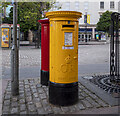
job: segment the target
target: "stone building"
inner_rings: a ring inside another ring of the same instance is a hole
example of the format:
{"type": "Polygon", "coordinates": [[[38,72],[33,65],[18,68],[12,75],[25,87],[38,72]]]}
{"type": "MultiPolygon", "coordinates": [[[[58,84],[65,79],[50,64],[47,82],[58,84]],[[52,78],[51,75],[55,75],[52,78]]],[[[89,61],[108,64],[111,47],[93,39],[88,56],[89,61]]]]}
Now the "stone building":
{"type": "Polygon", "coordinates": [[[99,19],[103,13],[107,11],[118,12],[118,9],[120,12],[120,1],[118,0],[63,0],[65,1],[61,0],[56,0],[55,8],[51,9],[54,10],[58,10],[56,6],[61,7],[60,11],[61,10],[69,10],[82,12],[82,17],[79,21],[79,39],[84,39],[86,38],[90,40],[92,39],[93,41],[96,37],[96,33],[97,33],[96,29],[96,25],[99,20],[99,19]],[[84,19],[85,16],[83,15],[87,15],[88,20],[87,21],[87,25],[85,24],[84,19]],[[119,5],[119,7],[117,6],[119,5]],[[119,1],[119,4],[118,3],[119,1]]]}
{"type": "Polygon", "coordinates": [[[118,11],[120,14],[120,0],[118,3],[118,11]]]}

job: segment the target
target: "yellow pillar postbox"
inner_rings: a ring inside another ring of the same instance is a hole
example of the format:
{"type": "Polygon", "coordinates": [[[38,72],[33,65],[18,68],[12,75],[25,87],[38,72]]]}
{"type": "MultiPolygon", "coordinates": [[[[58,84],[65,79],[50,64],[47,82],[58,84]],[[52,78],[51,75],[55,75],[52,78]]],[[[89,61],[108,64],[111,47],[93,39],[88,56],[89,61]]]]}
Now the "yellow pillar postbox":
{"type": "Polygon", "coordinates": [[[49,91],[49,102],[55,105],[60,105],[62,106],[71,105],[77,102],[78,100],[78,20],[82,15],[82,13],[74,11],[52,11],[54,12],[50,12],[46,13],[46,17],[49,18],[50,24],[50,68],[49,66],[50,70],[49,91]]]}
{"type": "Polygon", "coordinates": [[[11,42],[10,36],[10,32],[11,32],[10,28],[10,24],[2,24],[1,27],[2,36],[1,41],[1,47],[4,48],[9,48],[10,46],[10,40],[11,42]]]}

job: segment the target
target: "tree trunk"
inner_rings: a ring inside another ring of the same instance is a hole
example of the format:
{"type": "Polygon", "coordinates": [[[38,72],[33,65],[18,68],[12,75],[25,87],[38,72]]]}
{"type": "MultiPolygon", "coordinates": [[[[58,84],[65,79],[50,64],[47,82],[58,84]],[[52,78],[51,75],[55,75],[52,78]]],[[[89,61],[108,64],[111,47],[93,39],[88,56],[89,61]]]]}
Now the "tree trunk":
{"type": "Polygon", "coordinates": [[[32,44],[33,40],[33,33],[30,29],[28,32],[28,39],[30,44],[32,44]]]}
{"type": "Polygon", "coordinates": [[[38,35],[37,39],[38,37],[37,48],[41,47],[40,46],[40,26],[39,24],[38,31],[37,37],[38,35]]]}
{"type": "Polygon", "coordinates": [[[4,15],[3,13],[5,19],[6,15],[6,7],[4,7],[4,15]]]}

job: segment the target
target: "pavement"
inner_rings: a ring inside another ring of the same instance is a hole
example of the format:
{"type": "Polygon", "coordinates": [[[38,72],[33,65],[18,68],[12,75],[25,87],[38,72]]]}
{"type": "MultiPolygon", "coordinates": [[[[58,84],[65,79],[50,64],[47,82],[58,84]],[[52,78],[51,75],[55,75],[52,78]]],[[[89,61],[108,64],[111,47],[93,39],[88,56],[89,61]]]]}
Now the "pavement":
{"type": "Polygon", "coordinates": [[[109,44],[111,42],[109,40],[105,41],[107,40],[101,40],[97,41],[86,41],[88,42],[80,41],[79,40],[78,45],[102,45],[109,44]]]}
{"type": "Polygon", "coordinates": [[[39,78],[35,78],[37,79],[32,79],[20,80],[19,85],[19,96],[13,97],[11,94],[11,83],[12,82],[8,81],[7,87],[4,94],[3,99],[3,114],[74,114],[79,113],[84,110],[94,109],[110,107],[114,107],[110,105],[104,101],[94,93],[88,89],[79,82],[79,100],[77,104],[66,107],[59,106],[55,106],[49,103],[48,98],[48,87],[44,86],[41,85],[40,82],[39,78]]]}
{"type": "Polygon", "coordinates": [[[3,101],[2,110],[2,114],[118,114],[119,112],[119,105],[111,102],[110,96],[106,96],[107,93],[104,93],[103,91],[96,88],[95,90],[93,89],[91,89],[90,85],[87,82],[82,82],[84,81],[79,82],[79,89],[78,87],[79,93],[79,101],[75,105],[67,106],[56,106],[49,103],[48,98],[48,86],[42,86],[40,83],[40,79],[38,78],[31,79],[30,77],[30,79],[20,80],[19,83],[19,95],[13,97],[11,94],[11,84],[10,79],[7,83],[6,82],[7,86],[3,95],[3,101]],[[101,96],[97,93],[102,93],[102,95],[101,96]],[[106,101],[104,98],[108,99],[109,98],[110,99],[106,101]],[[88,85],[87,87],[85,83],[87,83],[88,85]],[[97,90],[98,92],[94,92],[97,90]],[[107,98],[105,97],[109,97],[107,98]]]}
{"type": "Polygon", "coordinates": [[[2,52],[0,55],[2,55],[2,75],[3,79],[1,80],[2,84],[2,100],[0,103],[0,106],[2,101],[2,112],[4,114],[118,114],[119,110],[118,111],[119,106],[116,102],[116,104],[109,102],[112,98],[110,96],[110,100],[106,100],[108,95],[104,92],[103,91],[98,89],[98,88],[82,78],[82,76],[90,76],[100,74],[108,74],[109,72],[109,44],[104,42],[101,43],[97,42],[89,42],[87,46],[84,43],[82,46],[78,46],[79,50],[77,51],[79,52],[78,61],[79,65],[78,66],[79,78],[78,76],[79,82],[79,100],[77,104],[70,106],[67,107],[55,106],[49,103],[48,98],[48,87],[40,85],[40,79],[39,81],[40,75],[40,63],[41,65],[40,58],[41,60],[40,54],[41,54],[39,49],[35,49],[34,46],[24,46],[20,47],[20,52],[19,50],[20,56],[19,55],[20,61],[20,68],[21,72],[20,73],[19,92],[19,96],[13,97],[11,94],[10,72],[10,50],[2,50],[2,52]]]}

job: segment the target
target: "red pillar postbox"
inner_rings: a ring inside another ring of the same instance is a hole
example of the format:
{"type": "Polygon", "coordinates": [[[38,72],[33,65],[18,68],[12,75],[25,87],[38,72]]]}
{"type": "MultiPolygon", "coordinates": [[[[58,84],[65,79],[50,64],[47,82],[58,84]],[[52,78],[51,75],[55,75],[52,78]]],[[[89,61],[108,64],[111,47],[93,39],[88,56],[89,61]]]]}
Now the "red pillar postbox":
{"type": "Polygon", "coordinates": [[[48,85],[49,77],[49,19],[45,18],[45,19],[38,20],[38,21],[41,25],[41,83],[42,85],[46,85],[47,86],[48,85]]]}

